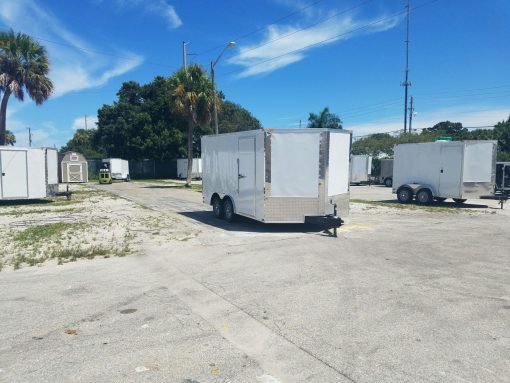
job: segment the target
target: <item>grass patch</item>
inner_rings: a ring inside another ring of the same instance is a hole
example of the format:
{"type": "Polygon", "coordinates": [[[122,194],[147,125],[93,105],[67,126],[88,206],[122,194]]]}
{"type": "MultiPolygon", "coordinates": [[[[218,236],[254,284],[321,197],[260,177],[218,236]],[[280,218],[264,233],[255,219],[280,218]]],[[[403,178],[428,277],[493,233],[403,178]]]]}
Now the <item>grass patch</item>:
{"type": "Polygon", "coordinates": [[[431,212],[439,212],[458,213],[462,210],[467,210],[465,209],[460,209],[455,206],[424,205],[419,205],[411,203],[405,204],[398,202],[374,201],[370,200],[356,199],[351,199],[350,202],[353,203],[358,203],[370,205],[375,206],[379,206],[393,208],[398,209],[415,210],[431,212]]]}
{"type": "Polygon", "coordinates": [[[63,249],[59,250],[52,255],[52,258],[57,258],[59,264],[63,264],[63,260],[74,261],[80,258],[92,259],[97,256],[105,256],[109,254],[110,250],[99,246],[87,248],[79,248],[79,247],[63,249]]]}
{"type": "MultiPolygon", "coordinates": [[[[39,242],[43,240],[50,239],[60,235],[71,227],[69,223],[65,223],[59,222],[60,223],[55,223],[33,226],[27,228],[14,236],[14,241],[22,243],[33,244],[39,242]]],[[[73,229],[77,226],[73,225],[73,229]]]]}

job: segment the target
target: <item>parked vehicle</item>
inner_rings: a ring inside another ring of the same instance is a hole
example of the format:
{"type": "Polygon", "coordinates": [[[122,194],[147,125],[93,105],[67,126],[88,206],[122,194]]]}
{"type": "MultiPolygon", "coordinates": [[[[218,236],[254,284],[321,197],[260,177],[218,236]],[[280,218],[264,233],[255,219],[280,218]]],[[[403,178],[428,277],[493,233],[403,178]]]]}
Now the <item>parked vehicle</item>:
{"type": "MultiPolygon", "coordinates": [[[[187,178],[188,164],[188,159],[177,159],[177,178],[182,179],[187,178]]],[[[202,158],[194,158],[192,165],[192,178],[197,179],[202,178],[202,158]]]]}
{"type": "Polygon", "coordinates": [[[393,182],[393,159],[381,159],[380,162],[380,174],[379,181],[387,187],[391,187],[393,182]]]}
{"type": "Polygon", "coordinates": [[[433,200],[442,201],[451,198],[458,203],[464,203],[468,197],[475,198],[492,192],[495,179],[496,153],[497,141],[437,141],[429,143],[403,144],[395,146],[394,155],[393,178],[393,193],[397,194],[398,200],[403,203],[411,202],[414,197],[419,204],[430,204],[433,200]]]}
{"type": "Polygon", "coordinates": [[[372,157],[369,155],[351,155],[350,178],[350,184],[355,184],[368,183],[370,179],[372,164],[372,157]]]}
{"type": "Polygon", "coordinates": [[[497,162],[496,165],[495,193],[510,194],[510,162],[497,162]]]}
{"type": "Polygon", "coordinates": [[[111,178],[114,180],[130,181],[129,164],[127,160],[116,158],[110,158],[102,160],[102,168],[106,168],[103,165],[107,163],[107,169],[109,169],[111,174],[111,178]]]}
{"type": "Polygon", "coordinates": [[[58,191],[58,159],[57,150],[52,148],[28,148],[5,146],[0,146],[0,168],[1,172],[0,181],[0,199],[32,199],[43,198],[55,195],[58,191]]]}
{"type": "Polygon", "coordinates": [[[250,131],[222,134],[202,137],[203,183],[203,202],[212,205],[215,216],[230,221],[236,214],[267,223],[314,223],[329,229],[339,227],[343,221],[337,216],[336,211],[347,214],[349,206],[349,174],[350,132],[343,130],[313,129],[262,129],[250,131]]]}

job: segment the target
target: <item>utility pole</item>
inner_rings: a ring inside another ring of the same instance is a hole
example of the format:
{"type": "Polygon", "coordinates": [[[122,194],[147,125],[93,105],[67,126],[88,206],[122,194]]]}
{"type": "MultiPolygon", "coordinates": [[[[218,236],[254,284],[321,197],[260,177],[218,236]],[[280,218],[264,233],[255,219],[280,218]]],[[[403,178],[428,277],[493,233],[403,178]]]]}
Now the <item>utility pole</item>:
{"type": "Polygon", "coordinates": [[[414,112],[413,101],[413,96],[411,96],[410,99],[409,117],[409,133],[413,132],[412,131],[412,121],[414,112]]]}
{"type": "Polygon", "coordinates": [[[85,113],[85,130],[88,130],[87,123],[87,116],[85,113]]]}
{"type": "Polygon", "coordinates": [[[299,127],[301,130],[301,118],[299,121],[299,127]]]}
{"type": "Polygon", "coordinates": [[[184,41],[182,43],[183,64],[183,68],[186,70],[187,69],[186,56],[187,56],[186,51],[186,46],[188,43],[184,41]]]}
{"type": "Polygon", "coordinates": [[[32,145],[32,138],[31,127],[27,127],[29,134],[28,132],[29,143],[29,147],[33,146],[32,145]]]}
{"type": "Polygon", "coordinates": [[[404,134],[407,130],[407,117],[408,105],[407,107],[408,101],[408,88],[411,84],[408,79],[409,69],[408,65],[409,59],[409,30],[410,8],[410,0],[407,0],[406,10],[407,12],[406,40],[405,41],[406,50],[405,59],[405,79],[402,85],[405,89],[404,112],[404,134]]]}

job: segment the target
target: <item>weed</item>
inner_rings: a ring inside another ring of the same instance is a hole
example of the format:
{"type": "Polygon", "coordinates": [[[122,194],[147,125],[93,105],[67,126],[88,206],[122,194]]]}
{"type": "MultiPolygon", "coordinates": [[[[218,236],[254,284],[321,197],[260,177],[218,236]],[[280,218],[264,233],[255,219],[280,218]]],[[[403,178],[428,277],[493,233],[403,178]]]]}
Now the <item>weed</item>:
{"type": "Polygon", "coordinates": [[[49,239],[55,237],[59,235],[70,228],[69,224],[60,222],[56,223],[32,226],[25,229],[14,237],[14,241],[19,242],[26,244],[31,244],[39,242],[45,239],[49,239]]]}

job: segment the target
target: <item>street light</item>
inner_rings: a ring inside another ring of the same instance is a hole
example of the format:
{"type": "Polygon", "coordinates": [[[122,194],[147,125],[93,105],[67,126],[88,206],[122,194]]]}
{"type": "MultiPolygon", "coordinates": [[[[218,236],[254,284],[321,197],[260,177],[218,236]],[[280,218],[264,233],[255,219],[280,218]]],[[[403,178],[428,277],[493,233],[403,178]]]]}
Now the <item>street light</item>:
{"type": "Polygon", "coordinates": [[[214,69],[216,65],[223,55],[227,49],[236,47],[236,42],[229,42],[225,47],[218,57],[215,61],[211,61],[211,75],[213,90],[213,107],[214,111],[215,131],[216,135],[218,135],[219,134],[218,125],[217,108],[216,103],[216,93],[215,86],[214,73],[214,69]]]}

